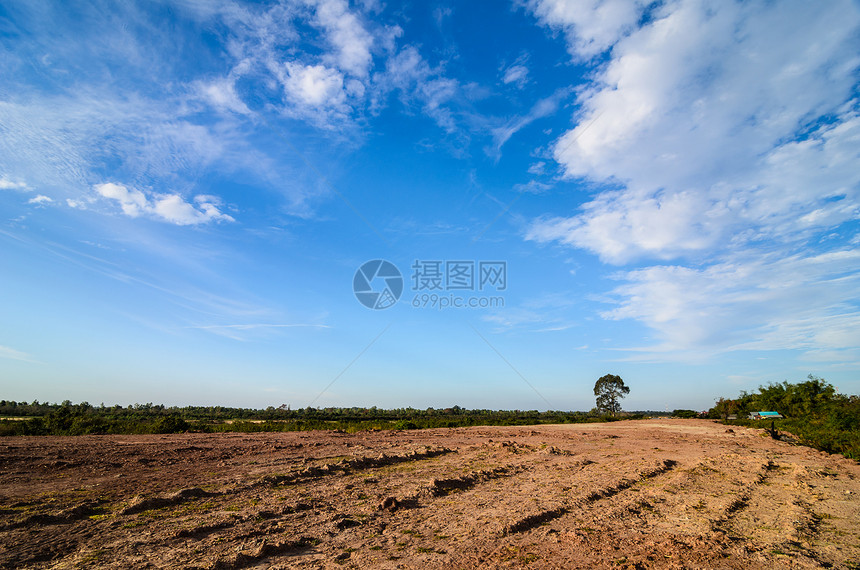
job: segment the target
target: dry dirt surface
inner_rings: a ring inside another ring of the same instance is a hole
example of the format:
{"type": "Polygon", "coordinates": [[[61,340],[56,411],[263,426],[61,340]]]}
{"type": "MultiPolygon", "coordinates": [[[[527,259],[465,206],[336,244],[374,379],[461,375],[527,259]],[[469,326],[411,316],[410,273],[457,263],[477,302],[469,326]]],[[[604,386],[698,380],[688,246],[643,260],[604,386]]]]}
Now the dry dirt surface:
{"type": "Polygon", "coordinates": [[[348,434],[333,432],[3,438],[0,442],[0,568],[502,568],[860,568],[860,466],[854,461],[764,437],[762,430],[728,427],[705,420],[642,420],[599,424],[515,427],[485,427],[348,434]]]}

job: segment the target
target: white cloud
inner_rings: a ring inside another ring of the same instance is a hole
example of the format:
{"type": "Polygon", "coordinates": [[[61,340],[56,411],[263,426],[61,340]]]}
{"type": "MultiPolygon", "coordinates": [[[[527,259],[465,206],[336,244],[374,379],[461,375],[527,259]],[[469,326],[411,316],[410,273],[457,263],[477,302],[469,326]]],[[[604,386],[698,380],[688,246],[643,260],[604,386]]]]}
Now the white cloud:
{"type": "Polygon", "coordinates": [[[860,309],[856,301],[856,291],[860,290],[860,250],[843,249],[815,255],[798,254],[785,257],[776,255],[749,256],[725,261],[702,268],[675,266],[655,266],[626,272],[616,277],[627,282],[615,289],[611,294],[618,306],[602,315],[609,319],[636,319],[657,332],[661,342],[654,345],[634,348],[648,359],[662,353],[677,354],[684,351],[700,355],[739,350],[782,350],[799,349],[813,354],[821,350],[848,360],[860,343],[860,309]]]}
{"type": "Polygon", "coordinates": [[[543,161],[539,161],[529,166],[528,171],[531,174],[538,175],[543,174],[546,170],[546,163],[543,161]]]}
{"type": "Polygon", "coordinates": [[[557,240],[593,251],[610,263],[624,263],[643,256],[661,259],[718,248],[731,240],[767,237],[789,238],[798,232],[834,226],[858,216],[860,173],[860,119],[849,101],[858,63],[860,11],[852,2],[833,2],[823,6],[723,2],[708,9],[693,1],[669,2],[655,13],[655,20],[618,41],[608,62],[598,73],[594,87],[579,94],[583,109],[578,126],[560,138],[553,153],[568,176],[609,184],[615,188],[601,193],[574,216],[539,220],[528,233],[533,240],[557,240]]]}
{"type": "Polygon", "coordinates": [[[512,83],[521,88],[528,82],[529,69],[524,65],[520,64],[516,64],[505,69],[502,79],[504,84],[510,84],[512,83]]]}
{"type": "Polygon", "coordinates": [[[371,50],[374,40],[373,36],[365,29],[357,15],[349,10],[349,4],[344,0],[316,0],[316,21],[324,30],[329,41],[334,47],[336,51],[334,57],[329,58],[337,62],[338,67],[347,72],[360,77],[367,77],[373,60],[371,50]]]}
{"type": "Polygon", "coordinates": [[[88,201],[86,200],[66,199],[66,203],[70,208],[77,209],[85,209],[88,201]]]}
{"type": "Polygon", "coordinates": [[[310,65],[304,66],[291,62],[285,64],[287,74],[284,81],[285,89],[289,97],[298,104],[313,107],[336,107],[343,104],[345,97],[343,89],[343,76],[338,70],[327,68],[322,65],[310,65]]]}
{"type": "Polygon", "coordinates": [[[0,177],[0,190],[13,190],[28,191],[29,189],[28,185],[23,182],[15,182],[5,177],[0,177]]]}
{"type": "Polygon", "coordinates": [[[145,195],[139,190],[130,190],[125,186],[113,183],[104,183],[93,186],[100,195],[117,201],[125,214],[131,217],[137,217],[151,208],[145,195]]]}
{"type": "Polygon", "coordinates": [[[53,202],[53,201],[50,197],[43,195],[38,195],[28,200],[28,204],[33,204],[40,205],[53,202]]]}
{"type": "Polygon", "coordinates": [[[200,97],[216,109],[223,112],[228,111],[242,115],[248,115],[252,112],[241,99],[238,94],[235,87],[235,79],[232,77],[214,79],[209,82],[198,82],[197,87],[200,97]]]}
{"type": "Polygon", "coordinates": [[[859,327],[860,252],[845,245],[852,235],[846,224],[860,219],[860,120],[856,90],[860,48],[860,6],[847,0],[813,5],[803,2],[724,2],[707,4],[693,0],[673,0],[654,7],[644,24],[638,21],[644,5],[629,4],[627,15],[608,18],[596,13],[614,3],[534,2],[532,7],[544,23],[566,29],[571,53],[581,60],[603,52],[607,59],[595,67],[594,82],[579,92],[577,124],[556,142],[553,153],[568,178],[584,182],[595,194],[577,211],[535,219],[525,234],[528,240],[559,243],[591,251],[610,264],[673,260],[674,264],[646,266],[617,275],[622,283],[610,295],[618,305],[603,318],[636,320],[655,332],[659,342],[633,349],[638,358],[675,359],[682,354],[704,356],[727,350],[803,350],[809,360],[826,357],[856,365],[859,327]]]}
{"type": "Polygon", "coordinates": [[[554,28],[563,30],[567,35],[570,52],[577,57],[590,58],[610,48],[635,27],[646,6],[650,5],[654,1],[632,0],[532,0],[527,4],[543,23],[554,28]]]}
{"type": "MultiPolygon", "coordinates": [[[[186,201],[177,194],[155,194],[150,198],[140,190],[132,189],[120,184],[112,183],[104,183],[93,186],[97,193],[104,197],[117,201],[123,212],[130,217],[137,217],[143,215],[149,215],[177,225],[195,225],[207,223],[214,221],[235,221],[232,217],[219,211],[218,207],[219,201],[212,196],[200,195],[195,198],[196,207],[186,201]]],[[[77,203],[72,207],[80,207],[77,203]]]]}

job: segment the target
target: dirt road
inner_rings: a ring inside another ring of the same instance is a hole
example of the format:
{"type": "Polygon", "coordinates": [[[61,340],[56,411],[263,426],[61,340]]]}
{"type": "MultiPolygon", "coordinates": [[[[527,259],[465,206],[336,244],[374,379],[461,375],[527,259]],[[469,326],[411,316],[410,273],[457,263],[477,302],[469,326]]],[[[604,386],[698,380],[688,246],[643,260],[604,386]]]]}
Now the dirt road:
{"type": "Polygon", "coordinates": [[[0,439],[0,567],[23,568],[111,567],[116,568],[483,568],[510,567],[557,568],[860,568],[860,466],[854,461],[763,437],[761,430],[730,428],[705,420],[644,420],[611,423],[526,427],[488,427],[347,434],[328,432],[147,436],[25,437],[0,439]]]}

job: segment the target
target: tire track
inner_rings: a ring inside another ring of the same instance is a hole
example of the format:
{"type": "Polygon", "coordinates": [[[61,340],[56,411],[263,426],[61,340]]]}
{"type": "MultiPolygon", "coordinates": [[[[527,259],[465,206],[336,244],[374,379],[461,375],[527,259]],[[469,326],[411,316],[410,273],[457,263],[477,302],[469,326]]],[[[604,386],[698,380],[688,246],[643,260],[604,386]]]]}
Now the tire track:
{"type": "Polygon", "coordinates": [[[594,490],[584,497],[555,508],[545,510],[522,518],[507,525],[502,532],[502,536],[526,532],[544,523],[561,517],[570,513],[575,509],[582,509],[604,499],[610,498],[630,488],[637,483],[648,480],[667,473],[675,468],[677,461],[666,459],[655,468],[641,472],[636,478],[624,479],[613,485],[594,490]]]}
{"type": "Polygon", "coordinates": [[[726,507],[721,517],[714,519],[711,526],[713,531],[720,531],[728,534],[725,528],[736,515],[748,506],[750,500],[758,488],[767,481],[771,473],[778,466],[771,460],[769,460],[761,465],[760,470],[753,483],[746,486],[737,494],[735,499],[726,507]]]}
{"type": "Polygon", "coordinates": [[[376,457],[361,457],[349,460],[345,459],[336,463],[326,463],[319,467],[311,466],[302,470],[283,475],[268,475],[261,478],[261,480],[249,486],[250,489],[262,486],[276,486],[308,481],[339,473],[348,473],[359,470],[372,469],[408,462],[429,459],[452,453],[458,452],[445,447],[433,448],[428,447],[423,451],[411,451],[401,455],[388,455],[383,453],[376,457]]]}
{"type": "Polygon", "coordinates": [[[724,532],[731,541],[750,551],[768,551],[773,555],[789,554],[797,560],[802,560],[814,566],[819,566],[819,556],[813,551],[813,538],[817,533],[819,520],[812,511],[810,504],[802,497],[796,474],[797,468],[791,465],[780,465],[768,460],[754,483],[748,486],[738,498],[730,504],[723,516],[714,524],[713,530],[724,532]],[[784,495],[785,488],[791,489],[788,501],[784,495]]]}

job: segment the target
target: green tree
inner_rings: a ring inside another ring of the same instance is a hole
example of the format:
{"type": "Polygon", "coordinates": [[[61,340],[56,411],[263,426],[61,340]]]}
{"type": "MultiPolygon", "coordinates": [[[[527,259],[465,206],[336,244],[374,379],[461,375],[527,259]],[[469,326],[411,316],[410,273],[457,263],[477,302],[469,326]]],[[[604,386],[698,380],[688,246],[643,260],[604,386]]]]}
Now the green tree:
{"type": "Polygon", "coordinates": [[[619,376],[611,374],[607,374],[598,379],[594,386],[594,394],[596,397],[596,407],[602,411],[614,415],[622,410],[619,400],[628,394],[630,390],[619,376]]]}

